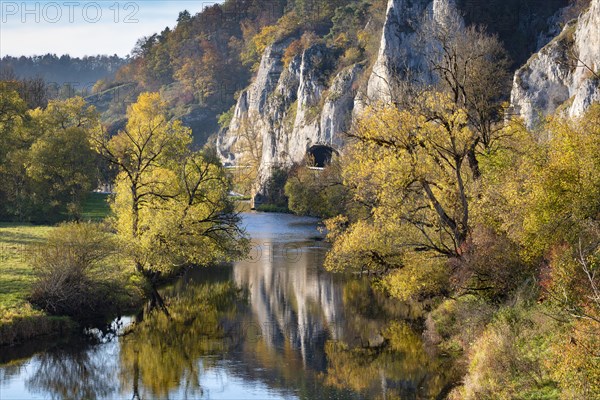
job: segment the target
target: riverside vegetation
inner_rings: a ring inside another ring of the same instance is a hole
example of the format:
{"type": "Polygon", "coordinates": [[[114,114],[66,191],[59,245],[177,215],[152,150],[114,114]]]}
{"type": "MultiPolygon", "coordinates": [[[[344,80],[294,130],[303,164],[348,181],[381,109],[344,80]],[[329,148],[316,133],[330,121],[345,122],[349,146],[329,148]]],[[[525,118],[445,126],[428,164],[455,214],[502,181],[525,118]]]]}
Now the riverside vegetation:
{"type": "Polygon", "coordinates": [[[3,251],[3,286],[7,289],[2,298],[2,345],[24,340],[37,335],[69,331],[74,328],[73,321],[84,324],[109,318],[138,308],[146,296],[152,299],[151,307],[160,307],[168,313],[156,288],[160,283],[191,265],[204,265],[217,261],[228,261],[245,253],[247,242],[229,196],[230,181],[211,150],[191,150],[191,132],[177,120],[170,120],[165,104],[158,94],[144,93],[128,112],[129,124],[116,135],[109,136],[99,122],[97,113],[80,98],[50,101],[45,108],[28,109],[18,90],[19,83],[2,82],[2,159],[0,164],[2,208],[0,212],[4,219],[16,221],[1,228],[3,251]],[[85,205],[91,189],[105,174],[116,181],[115,195],[110,197],[110,212],[105,219],[95,222],[104,213],[97,206],[103,202],[95,196],[85,205]],[[71,219],[54,227],[35,226],[30,223],[53,223],[71,219]]]}
{"type": "MultiPolygon", "coordinates": [[[[447,396],[454,399],[594,399],[600,392],[600,105],[594,103],[582,117],[568,118],[561,109],[530,130],[508,110],[511,62],[524,56],[515,49],[528,46],[524,39],[516,43],[506,31],[502,40],[479,27],[465,27],[451,14],[443,24],[424,20],[417,33],[425,46],[428,81],[398,75],[389,102],[370,104],[349,128],[345,147],[321,172],[310,168],[311,161],[277,171],[267,185],[272,206],[324,218],[331,247],[325,263],[327,269],[369,276],[373,292],[418,306],[414,323],[422,328],[423,336],[454,363],[457,379],[447,396]]],[[[171,115],[183,108],[169,94],[180,89],[194,101],[208,107],[225,129],[233,117],[230,101],[220,102],[218,86],[246,85],[265,48],[284,37],[297,37],[284,52],[286,63],[313,42],[321,42],[340,56],[336,65],[326,67],[336,71],[358,62],[372,65],[376,29],[385,8],[382,1],[322,2],[318,18],[313,18],[308,2],[299,1],[278,2],[275,13],[254,2],[228,1],[194,17],[182,11],[176,28],[142,39],[135,48],[133,60],[118,72],[114,82],[99,82],[106,89],[132,79],[149,92],[135,93],[137,102],[128,108],[126,122],[103,128],[97,111],[80,98],[30,104],[23,97],[23,82],[2,82],[0,102],[0,218],[15,221],[0,227],[4,247],[2,278],[2,342],[21,341],[38,332],[16,334],[7,327],[16,326],[23,332],[39,323],[45,332],[61,332],[97,313],[111,315],[138,307],[145,297],[164,312],[153,317],[161,320],[161,333],[168,332],[168,309],[155,287],[189,266],[236,258],[248,249],[228,194],[233,185],[210,146],[198,151],[189,129],[171,115]],[[107,218],[96,224],[86,223],[85,199],[98,182],[116,182],[107,218]],[[243,6],[243,23],[228,19],[218,33],[228,40],[213,40],[209,23],[238,5],[243,6]],[[18,258],[20,245],[39,248],[27,261],[18,258]],[[76,221],[50,228],[22,223],[52,224],[64,220],[76,221]]],[[[329,350],[334,366],[360,385],[359,359],[363,354],[337,348],[329,350]]],[[[257,168],[263,144],[248,130],[247,163],[257,168]]],[[[236,189],[250,190],[257,175],[255,169],[237,177],[236,189]]],[[[382,348],[396,342],[390,329],[382,348]]]]}
{"type": "Polygon", "coordinates": [[[426,85],[401,81],[395,103],[373,105],[355,121],[344,152],[323,171],[297,166],[285,186],[291,210],[325,217],[331,247],[325,265],[332,271],[352,271],[370,276],[374,287],[390,296],[423,304],[424,337],[455,360],[462,377],[448,397],[455,399],[598,398],[600,394],[600,162],[600,104],[595,104],[580,118],[568,118],[560,109],[535,130],[528,131],[519,119],[508,116],[502,93],[506,91],[506,55],[497,39],[473,28],[462,28],[451,21],[446,25],[422,26],[439,45],[429,61],[438,84],[426,85]]]}

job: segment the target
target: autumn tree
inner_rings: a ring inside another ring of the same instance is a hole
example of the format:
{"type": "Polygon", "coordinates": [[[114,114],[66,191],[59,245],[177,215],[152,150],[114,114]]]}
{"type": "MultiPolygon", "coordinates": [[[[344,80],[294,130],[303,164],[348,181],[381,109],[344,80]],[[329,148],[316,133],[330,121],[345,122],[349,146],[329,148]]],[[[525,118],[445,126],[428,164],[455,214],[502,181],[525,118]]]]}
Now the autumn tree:
{"type": "MultiPolygon", "coordinates": [[[[394,271],[401,271],[408,282],[419,277],[436,286],[435,280],[444,278],[443,259],[461,258],[471,228],[470,211],[472,195],[472,180],[467,163],[468,153],[474,139],[465,109],[457,108],[449,95],[435,92],[424,95],[421,106],[412,110],[399,110],[393,105],[370,109],[358,121],[351,135],[355,142],[346,155],[351,161],[344,168],[343,177],[357,203],[362,204],[367,215],[361,218],[340,216],[327,222],[333,246],[326,263],[330,269],[353,268],[387,276],[394,271]],[[418,111],[427,108],[427,114],[418,111]]],[[[415,290],[419,291],[419,285],[412,285],[415,290]]]]}
{"type": "Polygon", "coordinates": [[[238,224],[239,220],[228,197],[230,185],[216,156],[208,151],[194,152],[189,149],[192,139],[190,130],[182,125],[180,121],[170,119],[164,102],[157,93],[143,93],[129,109],[127,126],[112,138],[101,128],[91,138],[100,154],[119,168],[116,186],[116,196],[112,206],[115,226],[122,243],[134,262],[136,269],[153,284],[153,300],[165,308],[154,284],[163,276],[172,274],[188,265],[205,265],[215,260],[224,260],[237,257],[245,251],[246,241],[238,224]]]}
{"type": "Polygon", "coordinates": [[[528,132],[520,121],[512,121],[506,128],[503,146],[480,158],[483,175],[481,194],[474,208],[475,219],[516,243],[523,261],[536,266],[535,275],[539,281],[542,298],[546,307],[544,311],[560,322],[564,331],[552,345],[553,359],[549,369],[567,397],[586,398],[600,387],[598,356],[600,349],[600,307],[598,266],[600,243],[600,146],[600,106],[595,104],[580,118],[569,119],[559,114],[549,117],[538,135],[528,132]]]}
{"type": "MultiPolygon", "coordinates": [[[[180,121],[169,121],[165,104],[157,93],[143,93],[139,97],[137,102],[130,107],[127,114],[128,120],[126,128],[120,131],[116,136],[112,137],[103,129],[98,129],[91,137],[92,142],[98,152],[104,157],[119,168],[118,183],[127,188],[130,199],[130,223],[121,225],[120,232],[124,237],[130,237],[134,242],[140,234],[139,213],[144,204],[150,196],[166,196],[166,182],[156,173],[172,155],[182,154],[191,142],[191,138],[188,129],[182,126],[180,121]]],[[[140,260],[136,260],[137,267],[141,272],[142,266],[140,260]]]]}
{"type": "Polygon", "coordinates": [[[468,153],[468,161],[475,178],[480,176],[476,153],[480,147],[488,152],[498,137],[501,129],[506,107],[504,103],[509,99],[510,79],[509,69],[510,63],[508,55],[499,39],[495,36],[488,35],[482,27],[465,25],[461,16],[454,7],[447,6],[438,19],[427,16],[420,26],[417,37],[422,46],[421,51],[424,53],[439,89],[449,93],[456,107],[464,109],[467,114],[469,124],[473,130],[474,138],[468,153]]]}

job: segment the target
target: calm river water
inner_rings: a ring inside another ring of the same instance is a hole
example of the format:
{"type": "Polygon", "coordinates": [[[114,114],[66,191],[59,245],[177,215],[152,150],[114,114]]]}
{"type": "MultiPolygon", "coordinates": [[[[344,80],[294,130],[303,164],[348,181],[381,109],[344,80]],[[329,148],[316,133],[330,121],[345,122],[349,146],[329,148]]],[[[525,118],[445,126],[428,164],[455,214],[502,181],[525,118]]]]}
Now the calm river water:
{"type": "MultiPolygon", "coordinates": [[[[163,314],[147,316],[125,335],[93,342],[81,339],[66,339],[47,343],[40,341],[22,347],[0,349],[0,399],[374,399],[418,399],[435,398],[443,392],[448,379],[444,360],[429,354],[418,334],[400,320],[409,311],[402,304],[391,301],[372,291],[367,282],[325,272],[322,267],[326,248],[314,219],[278,214],[245,213],[244,222],[253,240],[253,250],[247,260],[230,265],[191,271],[174,284],[162,290],[172,316],[169,320],[163,314]]],[[[135,322],[135,316],[121,321],[126,326],[135,322]]]]}

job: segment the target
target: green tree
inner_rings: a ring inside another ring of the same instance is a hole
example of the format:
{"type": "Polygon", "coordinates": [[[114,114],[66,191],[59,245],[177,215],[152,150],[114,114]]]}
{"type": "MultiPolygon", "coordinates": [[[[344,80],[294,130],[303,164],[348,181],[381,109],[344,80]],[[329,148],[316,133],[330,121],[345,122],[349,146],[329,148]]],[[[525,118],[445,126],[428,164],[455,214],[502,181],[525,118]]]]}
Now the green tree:
{"type": "Polygon", "coordinates": [[[19,94],[16,85],[10,82],[0,81],[0,217],[9,218],[22,213],[13,207],[19,204],[16,200],[24,185],[23,179],[24,171],[22,162],[14,162],[21,159],[23,150],[32,142],[27,136],[25,125],[27,123],[26,104],[19,94]]]}
{"type": "Polygon", "coordinates": [[[95,183],[96,159],[87,139],[89,130],[97,122],[97,115],[93,107],[88,107],[82,98],[75,98],[63,101],[51,100],[46,108],[26,111],[26,105],[15,90],[6,90],[9,86],[3,85],[2,108],[0,124],[2,147],[0,151],[0,178],[2,185],[0,196],[3,200],[1,214],[6,218],[11,219],[44,221],[60,219],[66,217],[78,217],[82,202],[95,183]]]}
{"type": "Polygon", "coordinates": [[[93,106],[87,106],[81,96],[62,101],[51,101],[46,109],[32,111],[33,127],[39,136],[34,141],[29,150],[26,163],[26,175],[30,179],[34,196],[33,206],[36,219],[51,216],[58,219],[65,211],[68,216],[77,218],[80,214],[82,203],[97,182],[96,155],[89,143],[89,132],[99,119],[93,106]]]}
{"type": "Polygon", "coordinates": [[[297,214],[304,215],[310,215],[327,218],[330,218],[348,211],[351,206],[350,195],[347,188],[343,185],[343,181],[341,176],[342,166],[338,157],[336,156],[329,165],[325,166],[324,170],[313,170],[308,167],[309,164],[299,166],[293,169],[285,185],[285,194],[288,198],[288,205],[291,211],[297,214]]]}

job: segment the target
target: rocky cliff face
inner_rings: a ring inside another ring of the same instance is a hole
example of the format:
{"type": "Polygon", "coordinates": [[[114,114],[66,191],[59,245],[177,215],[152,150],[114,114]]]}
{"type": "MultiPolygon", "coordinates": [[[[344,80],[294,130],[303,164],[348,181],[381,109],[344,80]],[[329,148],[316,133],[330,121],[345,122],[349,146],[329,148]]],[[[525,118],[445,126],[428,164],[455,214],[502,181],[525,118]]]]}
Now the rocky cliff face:
{"type": "Polygon", "coordinates": [[[443,8],[450,0],[389,0],[386,19],[382,34],[379,55],[370,75],[366,89],[367,101],[363,95],[356,96],[357,82],[364,69],[363,64],[357,64],[344,69],[335,76],[329,76],[328,69],[334,57],[331,50],[321,45],[315,45],[305,50],[285,66],[282,55],[292,39],[280,41],[266,49],[253,82],[239,97],[229,129],[218,136],[217,143],[222,159],[226,165],[238,165],[242,155],[236,145],[245,130],[252,129],[262,144],[262,158],[260,163],[257,193],[261,191],[274,168],[287,167],[304,159],[311,148],[316,145],[324,145],[336,150],[340,148],[344,141],[343,133],[349,128],[355,107],[360,108],[368,101],[390,100],[389,84],[403,69],[422,69],[423,63],[412,49],[415,25],[425,11],[443,13],[443,8]]]}
{"type": "Polygon", "coordinates": [[[428,82],[431,78],[427,74],[428,65],[419,46],[416,31],[419,23],[423,20],[424,16],[428,16],[434,20],[442,23],[456,7],[455,0],[389,0],[386,19],[383,29],[378,57],[373,67],[369,78],[366,92],[367,102],[388,101],[392,100],[396,80],[404,78],[408,73],[414,75],[410,78],[428,82]]]}
{"type": "Polygon", "coordinates": [[[592,0],[588,9],[576,19],[567,23],[560,34],[530,58],[528,62],[516,72],[514,79],[511,100],[515,112],[519,114],[530,128],[534,127],[543,117],[554,112],[563,104],[569,116],[574,117],[580,115],[595,101],[600,101],[600,0],[592,0]]]}
{"type": "Polygon", "coordinates": [[[423,13],[431,2],[430,0],[419,0],[415,1],[405,0],[389,0],[387,10],[386,19],[383,29],[378,56],[369,78],[367,90],[367,101],[390,101],[393,95],[394,81],[408,70],[416,70],[422,68],[422,60],[415,52],[413,46],[416,23],[422,17],[423,13]]]}
{"type": "MultiPolygon", "coordinates": [[[[352,118],[363,109],[365,104],[375,101],[390,101],[392,94],[393,82],[407,73],[419,74],[418,79],[428,80],[427,62],[418,50],[415,28],[425,13],[441,23],[450,15],[449,9],[464,6],[469,2],[458,0],[389,0],[377,58],[370,70],[361,64],[353,65],[332,76],[333,66],[336,60],[332,50],[320,44],[312,45],[284,66],[283,55],[293,38],[278,42],[267,48],[253,82],[239,97],[229,129],[218,136],[218,148],[226,165],[239,165],[241,153],[235,142],[250,128],[263,146],[256,189],[259,194],[275,168],[288,167],[303,160],[314,145],[325,145],[338,150],[344,143],[344,132],[349,128],[352,118]],[[365,86],[358,92],[356,87],[363,71],[369,71],[365,86]]],[[[600,70],[600,0],[592,0],[590,5],[579,18],[567,24],[559,35],[551,40],[556,25],[574,12],[559,11],[548,21],[531,20],[537,10],[530,10],[526,16],[519,15],[519,30],[530,31],[532,26],[544,26],[532,39],[544,47],[530,58],[529,62],[515,73],[512,104],[532,127],[537,117],[551,112],[570,99],[568,114],[578,115],[593,102],[600,99],[597,74],[600,70]],[[575,55],[579,62],[573,63],[570,55],[575,55]]],[[[552,10],[544,9],[545,15],[559,9],[556,4],[552,10]]]]}
{"type": "Polygon", "coordinates": [[[337,150],[343,143],[343,132],[349,127],[354,101],[354,85],[362,69],[361,65],[354,65],[343,70],[333,77],[328,76],[328,66],[332,64],[332,53],[326,47],[318,44],[310,47],[294,58],[288,65],[283,65],[283,53],[291,41],[287,40],[274,44],[267,49],[263,57],[255,79],[251,86],[240,95],[229,130],[218,137],[219,151],[226,164],[235,165],[240,156],[236,149],[236,143],[243,130],[251,129],[255,131],[256,137],[262,144],[262,158],[260,163],[258,192],[269,177],[274,168],[288,167],[303,160],[312,146],[324,145],[337,150]]]}

